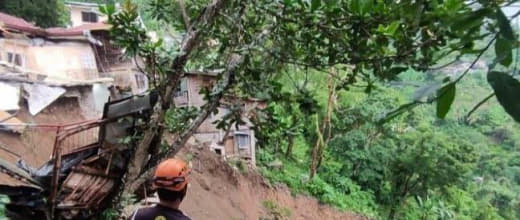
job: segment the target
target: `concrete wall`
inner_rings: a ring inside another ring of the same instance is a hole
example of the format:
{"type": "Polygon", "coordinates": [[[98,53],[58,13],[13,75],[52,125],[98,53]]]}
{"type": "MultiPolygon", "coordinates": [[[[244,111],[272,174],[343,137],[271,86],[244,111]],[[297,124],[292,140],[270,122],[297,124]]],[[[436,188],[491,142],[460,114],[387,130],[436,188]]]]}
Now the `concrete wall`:
{"type": "MultiPolygon", "coordinates": [[[[194,142],[198,142],[200,144],[205,143],[210,145],[212,149],[215,148],[223,149],[226,157],[235,157],[248,158],[254,167],[255,161],[255,153],[256,141],[254,131],[250,128],[252,124],[244,114],[243,119],[246,123],[245,125],[240,125],[237,130],[233,124],[227,137],[223,140],[226,132],[217,128],[214,122],[222,118],[229,113],[229,109],[219,106],[217,114],[211,114],[200,126],[194,135],[194,142]],[[249,135],[250,145],[250,149],[239,149],[236,143],[235,136],[236,131],[237,132],[249,135]]],[[[186,80],[186,84],[187,96],[182,96],[174,97],[175,106],[183,106],[200,107],[204,105],[203,95],[199,94],[201,89],[205,87],[212,88],[215,81],[215,77],[196,75],[188,75],[184,80],[186,80]]],[[[251,101],[244,101],[246,113],[259,107],[261,107],[262,103],[251,101]]]]}
{"type": "Polygon", "coordinates": [[[2,61],[7,59],[7,52],[14,52],[22,55],[23,59],[23,69],[52,77],[64,79],[75,79],[79,80],[94,79],[99,77],[94,53],[88,42],[74,42],[70,41],[57,43],[46,41],[42,39],[4,38],[0,42],[0,51],[2,61]]]}
{"type": "Polygon", "coordinates": [[[145,74],[135,71],[131,69],[127,69],[125,70],[121,70],[104,73],[103,74],[104,77],[109,77],[114,79],[114,84],[122,90],[128,90],[132,92],[132,94],[140,94],[148,90],[149,86],[148,85],[148,79],[145,74]],[[138,82],[138,79],[142,81],[138,82]]]}
{"type": "MultiPolygon", "coordinates": [[[[16,40],[10,39],[0,38],[0,60],[5,61],[7,61],[7,53],[9,52],[14,53],[21,54],[25,61],[25,54],[28,54],[28,49],[31,45],[31,41],[26,39],[16,40]]],[[[28,65],[26,60],[21,67],[25,67],[28,65]]]]}
{"type": "Polygon", "coordinates": [[[87,22],[83,22],[82,17],[82,12],[94,12],[98,14],[98,22],[102,22],[108,20],[107,16],[100,13],[97,8],[93,7],[86,7],[72,6],[68,6],[70,12],[71,26],[74,27],[78,26],[89,23],[87,22]]]}
{"type": "Polygon", "coordinates": [[[43,46],[34,46],[29,48],[29,52],[26,56],[28,61],[35,64],[34,66],[28,66],[28,67],[46,75],[61,78],[66,78],[83,80],[99,78],[99,75],[95,58],[92,48],[88,43],[72,42],[64,42],[66,43],[47,44],[43,46]]]}
{"type": "Polygon", "coordinates": [[[215,83],[215,79],[214,77],[202,76],[198,75],[200,76],[191,76],[187,77],[188,81],[187,88],[188,86],[188,92],[189,106],[199,107],[202,106],[205,102],[203,98],[204,98],[202,94],[199,94],[201,89],[205,87],[211,89],[214,83],[215,83]]]}

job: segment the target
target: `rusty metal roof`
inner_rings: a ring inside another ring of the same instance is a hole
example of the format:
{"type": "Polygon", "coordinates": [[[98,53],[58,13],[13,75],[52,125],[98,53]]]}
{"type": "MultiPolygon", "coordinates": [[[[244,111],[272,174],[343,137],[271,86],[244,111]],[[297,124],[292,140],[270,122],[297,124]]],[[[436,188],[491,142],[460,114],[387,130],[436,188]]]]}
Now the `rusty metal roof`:
{"type": "Polygon", "coordinates": [[[35,35],[45,35],[45,30],[32,24],[32,23],[28,22],[21,18],[4,13],[0,13],[0,23],[2,23],[2,25],[0,25],[9,30],[29,33],[35,35]]]}

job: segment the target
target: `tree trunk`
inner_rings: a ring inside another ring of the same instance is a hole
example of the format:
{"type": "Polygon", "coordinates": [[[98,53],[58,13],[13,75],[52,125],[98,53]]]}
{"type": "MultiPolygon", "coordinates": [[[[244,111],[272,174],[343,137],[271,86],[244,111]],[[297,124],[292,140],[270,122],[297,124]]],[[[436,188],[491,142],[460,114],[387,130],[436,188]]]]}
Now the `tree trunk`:
{"type": "Polygon", "coordinates": [[[392,205],[392,206],[389,213],[388,219],[393,220],[391,219],[395,219],[396,209],[397,205],[392,205]]]}
{"type": "Polygon", "coordinates": [[[328,99],[326,113],[324,118],[322,122],[322,126],[320,130],[318,120],[318,116],[316,120],[317,132],[318,138],[313,148],[311,158],[310,172],[309,176],[311,180],[314,176],[321,163],[323,156],[324,149],[330,140],[332,136],[331,117],[332,109],[334,104],[335,90],[335,83],[333,78],[334,72],[333,66],[331,69],[331,73],[328,78],[328,99]],[[327,137],[324,141],[323,135],[327,131],[327,137]]]}
{"type": "MultiPolygon", "coordinates": [[[[129,161],[128,167],[123,184],[122,198],[127,197],[134,192],[144,181],[137,185],[136,181],[148,161],[151,144],[155,138],[160,145],[161,142],[163,130],[160,126],[164,121],[164,114],[169,107],[172,101],[172,95],[174,90],[178,85],[179,80],[189,56],[192,52],[200,43],[199,37],[203,26],[211,24],[221,8],[223,7],[225,0],[213,0],[203,11],[203,13],[195,23],[189,27],[181,45],[181,55],[177,56],[173,62],[171,68],[173,73],[168,75],[166,84],[164,89],[158,88],[160,98],[160,102],[154,107],[154,111],[148,128],[144,133],[142,138],[129,161]]],[[[193,133],[194,129],[190,129],[189,137],[193,133]]],[[[209,115],[206,112],[204,119],[209,115]]],[[[157,148],[157,146],[152,147],[157,148]]]]}
{"type": "Polygon", "coordinates": [[[220,100],[231,83],[232,79],[237,68],[243,61],[242,56],[236,54],[231,56],[231,60],[229,61],[227,70],[223,73],[222,78],[214,88],[211,96],[207,104],[204,105],[200,114],[195,118],[187,129],[181,133],[169,148],[165,151],[153,156],[145,167],[149,168],[143,172],[126,187],[126,192],[135,192],[146,180],[150,178],[153,173],[153,169],[161,160],[174,156],[181,149],[196,130],[218,106],[220,102],[220,100]]]}
{"type": "Polygon", "coordinates": [[[286,159],[289,159],[293,157],[292,155],[293,153],[294,137],[292,136],[290,137],[289,137],[287,149],[285,155],[286,159]]]}
{"type": "Polygon", "coordinates": [[[321,142],[322,144],[323,142],[322,134],[321,132],[319,124],[319,118],[317,114],[316,117],[316,131],[318,138],[312,150],[311,159],[310,170],[309,177],[311,181],[313,179],[315,174],[316,174],[318,158],[318,154],[321,142]]]}

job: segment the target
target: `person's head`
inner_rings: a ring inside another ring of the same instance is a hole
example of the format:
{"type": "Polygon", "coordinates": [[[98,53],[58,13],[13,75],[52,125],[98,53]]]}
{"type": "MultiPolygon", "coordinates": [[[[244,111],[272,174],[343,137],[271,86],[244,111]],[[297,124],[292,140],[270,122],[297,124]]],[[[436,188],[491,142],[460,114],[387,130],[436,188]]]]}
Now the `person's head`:
{"type": "Polygon", "coordinates": [[[160,163],[157,168],[153,180],[153,185],[157,190],[158,195],[161,202],[170,202],[168,203],[178,202],[180,203],[184,198],[186,194],[187,190],[189,169],[185,162],[179,159],[169,159],[160,163]]]}

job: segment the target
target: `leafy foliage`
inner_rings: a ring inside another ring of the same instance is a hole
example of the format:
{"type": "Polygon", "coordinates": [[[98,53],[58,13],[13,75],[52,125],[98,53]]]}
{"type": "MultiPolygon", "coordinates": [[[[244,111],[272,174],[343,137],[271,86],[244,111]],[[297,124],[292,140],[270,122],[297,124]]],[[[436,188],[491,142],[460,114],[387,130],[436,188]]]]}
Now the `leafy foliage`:
{"type": "Polygon", "coordinates": [[[45,27],[50,27],[65,26],[68,22],[69,16],[65,7],[63,0],[47,0],[43,1],[21,0],[15,1],[0,1],[0,11],[11,15],[20,17],[28,21],[33,22],[38,26],[45,27]]]}
{"type": "MultiPolygon", "coordinates": [[[[114,40],[124,48],[130,56],[143,56],[157,91],[163,95],[175,89],[185,69],[230,69],[226,58],[240,56],[243,61],[233,73],[225,92],[239,96],[263,97],[269,102],[268,108],[252,117],[259,140],[258,160],[261,172],[273,181],[285,183],[296,192],[307,193],[343,209],[355,210],[377,218],[419,218],[460,219],[518,218],[518,195],[497,183],[508,182],[513,189],[518,189],[517,161],[505,156],[518,150],[519,136],[503,110],[487,106],[487,111],[479,113],[476,121],[460,121],[477,91],[490,93],[484,79],[469,76],[481,58],[489,58],[488,49],[495,47],[495,56],[487,60],[490,82],[500,102],[513,117],[518,113],[512,95],[516,95],[517,81],[511,75],[495,74],[499,71],[516,73],[512,55],[518,44],[509,20],[519,15],[507,17],[501,8],[515,1],[462,0],[430,1],[382,1],[344,0],[227,1],[204,7],[210,1],[189,1],[185,7],[169,1],[155,0],[140,4],[163,32],[164,39],[180,38],[185,40],[154,41],[137,20],[139,8],[128,0],[117,14],[109,5],[104,10],[113,25],[114,40]],[[425,74],[436,66],[458,62],[469,64],[465,70],[455,73],[450,81],[439,80],[445,73],[425,74]],[[324,154],[309,161],[309,152],[318,139],[324,154]],[[319,166],[317,177],[305,175],[310,162],[319,166]],[[338,91],[331,94],[323,79],[333,79],[338,91]],[[320,123],[318,119],[329,117],[330,111],[324,106],[333,106],[331,124],[320,123]],[[423,85],[412,100],[408,99],[415,91],[409,84],[423,85]],[[214,14],[204,14],[217,6],[222,10],[214,14]],[[280,157],[283,147],[290,153],[291,157],[280,157]],[[280,170],[271,165],[280,161],[284,167],[280,170]],[[325,143],[322,132],[329,131],[325,143]],[[426,105],[435,102],[435,107],[426,105]]],[[[215,108],[191,114],[176,108],[170,110],[164,119],[173,131],[186,130],[190,116],[208,116],[215,108]]],[[[217,122],[221,129],[240,122],[240,107],[217,122]]],[[[210,101],[216,91],[202,91],[210,101]]],[[[169,97],[163,97],[163,104],[168,104],[169,97]]]]}
{"type": "Polygon", "coordinates": [[[491,85],[495,91],[497,98],[500,103],[504,108],[516,121],[520,122],[520,101],[518,98],[518,94],[520,94],[520,82],[516,79],[509,75],[505,73],[493,71],[488,74],[488,80],[491,85]]]}
{"type": "Polygon", "coordinates": [[[165,122],[167,127],[169,131],[173,133],[177,133],[183,131],[189,125],[190,121],[191,120],[195,118],[198,114],[198,109],[193,107],[187,107],[185,108],[172,108],[167,111],[165,117],[165,122]]]}
{"type": "MultiPolygon", "coordinates": [[[[437,119],[436,113],[437,105],[418,107],[412,111],[407,111],[381,126],[375,123],[381,112],[407,102],[407,96],[413,96],[415,92],[413,86],[404,87],[398,86],[377,89],[367,96],[363,91],[343,93],[338,97],[338,107],[333,118],[334,136],[329,145],[317,177],[310,181],[307,176],[308,150],[314,140],[300,139],[295,146],[295,160],[283,160],[284,168],[281,172],[269,169],[268,163],[280,157],[265,150],[258,151],[259,165],[263,173],[274,182],[283,182],[297,192],[312,194],[322,201],[349,210],[360,211],[376,218],[417,219],[429,218],[440,219],[518,219],[518,192],[512,192],[520,187],[518,161],[514,159],[519,146],[518,127],[494,101],[484,106],[482,110],[476,113],[476,120],[470,124],[458,120],[474,102],[474,94],[488,93],[490,89],[485,83],[485,73],[481,71],[474,74],[458,85],[458,92],[454,98],[459,101],[452,103],[451,117],[441,121],[437,119]]],[[[425,76],[418,77],[417,72],[408,72],[400,77],[400,81],[407,82],[413,80],[427,84],[436,79],[425,76]]],[[[321,87],[316,87],[317,93],[326,93],[321,87]]],[[[314,129],[305,127],[303,134],[314,129]]],[[[274,145],[266,145],[268,150],[274,145]]]]}

